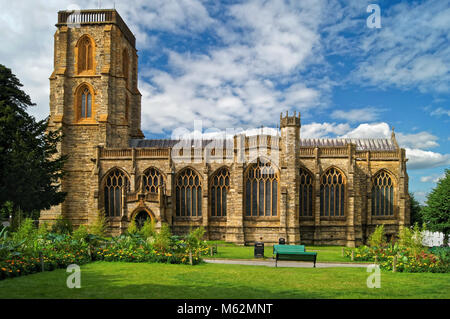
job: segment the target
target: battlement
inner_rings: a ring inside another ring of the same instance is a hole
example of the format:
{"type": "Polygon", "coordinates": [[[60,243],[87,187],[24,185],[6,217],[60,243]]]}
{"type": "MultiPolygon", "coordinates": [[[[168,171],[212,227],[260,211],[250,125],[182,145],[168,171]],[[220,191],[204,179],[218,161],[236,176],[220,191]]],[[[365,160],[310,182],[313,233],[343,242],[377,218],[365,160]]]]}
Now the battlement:
{"type": "Polygon", "coordinates": [[[289,116],[288,111],[286,111],[286,114],[283,118],[283,113],[280,113],[280,126],[281,128],[289,126],[296,126],[300,127],[301,125],[301,123],[300,112],[299,112],[297,117],[297,113],[295,110],[293,116],[289,116]]]}
{"type": "Polygon", "coordinates": [[[130,43],[135,48],[136,41],[135,37],[123,20],[119,14],[115,9],[89,9],[91,10],[69,11],[58,11],[58,22],[56,25],[57,27],[74,24],[86,25],[93,24],[115,24],[119,28],[130,43]]]}

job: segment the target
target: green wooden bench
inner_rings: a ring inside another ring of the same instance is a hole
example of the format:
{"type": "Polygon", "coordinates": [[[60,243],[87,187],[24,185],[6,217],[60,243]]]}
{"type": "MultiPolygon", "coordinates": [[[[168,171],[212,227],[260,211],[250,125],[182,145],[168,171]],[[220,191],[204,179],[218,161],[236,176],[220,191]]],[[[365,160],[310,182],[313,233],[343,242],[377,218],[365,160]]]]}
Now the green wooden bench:
{"type": "Polygon", "coordinates": [[[314,267],[316,267],[317,252],[305,252],[305,245],[273,245],[273,253],[275,257],[276,267],[278,260],[286,260],[307,261],[314,261],[314,267]]]}

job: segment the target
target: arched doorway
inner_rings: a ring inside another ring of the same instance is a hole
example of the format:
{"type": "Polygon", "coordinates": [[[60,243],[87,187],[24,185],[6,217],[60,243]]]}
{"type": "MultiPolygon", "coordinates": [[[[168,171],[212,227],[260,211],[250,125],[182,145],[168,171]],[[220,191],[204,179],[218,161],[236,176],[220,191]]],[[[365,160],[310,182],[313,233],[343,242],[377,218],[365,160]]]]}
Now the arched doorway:
{"type": "Polygon", "coordinates": [[[145,210],[141,210],[137,212],[134,217],[134,221],[138,229],[141,229],[144,224],[147,220],[152,220],[152,216],[145,210]]]}

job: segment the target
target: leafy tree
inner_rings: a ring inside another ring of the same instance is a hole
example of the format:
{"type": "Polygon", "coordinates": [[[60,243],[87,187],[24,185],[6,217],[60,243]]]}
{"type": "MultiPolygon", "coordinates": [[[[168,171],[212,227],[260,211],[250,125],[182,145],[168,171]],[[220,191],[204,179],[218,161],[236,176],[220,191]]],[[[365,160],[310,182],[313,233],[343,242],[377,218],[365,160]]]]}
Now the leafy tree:
{"type": "Polygon", "coordinates": [[[47,126],[47,120],[37,121],[26,112],[27,108],[34,105],[28,95],[21,89],[22,85],[11,70],[0,64],[0,207],[9,201],[13,203],[15,210],[21,209],[28,217],[33,213],[60,203],[64,200],[65,194],[59,190],[59,181],[63,174],[63,164],[67,158],[58,155],[57,146],[61,139],[61,131],[46,132],[47,126]]]}
{"type": "Polygon", "coordinates": [[[421,213],[422,207],[418,201],[415,198],[413,193],[409,193],[410,199],[410,211],[411,215],[410,222],[411,220],[411,225],[417,224],[422,225],[423,223],[423,219],[421,213]]]}
{"type": "Polygon", "coordinates": [[[445,177],[439,180],[435,188],[428,194],[425,207],[423,208],[422,213],[423,220],[427,226],[428,229],[432,231],[442,232],[444,235],[444,245],[448,245],[448,239],[450,231],[450,169],[445,169],[445,177]]]}

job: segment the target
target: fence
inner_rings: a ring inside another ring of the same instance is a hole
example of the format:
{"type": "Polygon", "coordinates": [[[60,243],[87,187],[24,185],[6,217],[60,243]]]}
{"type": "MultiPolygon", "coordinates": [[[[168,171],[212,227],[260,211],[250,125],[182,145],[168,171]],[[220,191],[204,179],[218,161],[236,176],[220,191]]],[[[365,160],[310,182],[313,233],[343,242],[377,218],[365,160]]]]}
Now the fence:
{"type": "MultiPolygon", "coordinates": [[[[444,238],[444,234],[439,232],[424,231],[423,233],[422,233],[424,237],[422,243],[425,246],[431,247],[436,246],[441,246],[443,243],[444,238]]],[[[450,247],[450,242],[449,245],[450,247]]]]}

